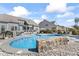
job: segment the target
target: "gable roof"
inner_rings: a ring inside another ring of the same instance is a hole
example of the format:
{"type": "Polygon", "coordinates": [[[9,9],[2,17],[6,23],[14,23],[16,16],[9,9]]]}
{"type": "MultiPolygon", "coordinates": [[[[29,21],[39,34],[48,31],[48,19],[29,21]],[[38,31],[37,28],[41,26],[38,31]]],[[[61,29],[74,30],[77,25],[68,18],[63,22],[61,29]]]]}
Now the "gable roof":
{"type": "Polygon", "coordinates": [[[30,19],[29,19],[18,17],[18,20],[25,21],[28,23],[26,24],[33,25],[37,26],[37,23],[36,23],[30,19]]]}
{"type": "Polygon", "coordinates": [[[52,26],[55,25],[53,22],[50,22],[46,20],[43,20],[43,21],[39,23],[39,25],[47,23],[47,24],[52,26]]]}
{"type": "Polygon", "coordinates": [[[15,23],[19,23],[20,20],[25,21],[30,25],[37,25],[35,22],[30,19],[28,19],[20,17],[13,16],[5,14],[0,14],[0,22],[8,22],[15,23]]]}
{"type": "Polygon", "coordinates": [[[9,15],[4,14],[0,14],[0,22],[9,22],[18,23],[17,17],[16,17],[9,15]]]}
{"type": "Polygon", "coordinates": [[[50,28],[55,27],[55,24],[52,23],[46,20],[43,20],[43,21],[39,23],[39,27],[42,28],[50,28]],[[49,26],[46,26],[47,25],[49,26]]]}

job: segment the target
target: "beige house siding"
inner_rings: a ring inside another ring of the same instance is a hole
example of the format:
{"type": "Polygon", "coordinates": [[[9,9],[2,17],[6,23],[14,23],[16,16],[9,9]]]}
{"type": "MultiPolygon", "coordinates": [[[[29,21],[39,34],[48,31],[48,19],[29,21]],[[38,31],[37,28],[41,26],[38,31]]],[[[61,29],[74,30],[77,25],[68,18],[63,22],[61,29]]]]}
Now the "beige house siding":
{"type": "Polygon", "coordinates": [[[34,30],[38,31],[37,27],[38,29],[38,26],[34,21],[27,19],[19,17],[12,16],[3,14],[0,14],[0,32],[1,34],[2,25],[4,27],[5,31],[12,31],[20,32],[29,31],[34,31],[34,30]],[[14,29],[12,30],[12,27],[14,27],[14,29]],[[26,22],[26,24],[23,23],[26,22]],[[29,30],[28,28],[29,26],[29,30]]]}
{"type": "Polygon", "coordinates": [[[54,29],[56,25],[46,20],[43,20],[43,21],[39,23],[39,26],[40,30],[44,30],[49,29],[50,31],[53,27],[54,29]]]}

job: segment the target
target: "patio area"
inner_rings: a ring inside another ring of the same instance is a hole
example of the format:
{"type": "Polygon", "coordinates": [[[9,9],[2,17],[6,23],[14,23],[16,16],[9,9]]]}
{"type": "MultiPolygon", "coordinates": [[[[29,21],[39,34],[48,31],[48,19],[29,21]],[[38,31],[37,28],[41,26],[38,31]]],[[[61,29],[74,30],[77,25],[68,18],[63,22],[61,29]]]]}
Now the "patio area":
{"type": "Polygon", "coordinates": [[[9,45],[8,46],[9,42],[13,41],[11,40],[6,40],[8,39],[4,40],[0,40],[0,57],[1,55],[4,56],[18,56],[16,55],[21,56],[25,56],[23,55],[28,56],[79,56],[79,43],[72,40],[69,41],[69,44],[65,45],[52,46],[52,48],[42,52],[37,53],[37,52],[28,51],[27,49],[20,49],[14,48],[9,45]]]}

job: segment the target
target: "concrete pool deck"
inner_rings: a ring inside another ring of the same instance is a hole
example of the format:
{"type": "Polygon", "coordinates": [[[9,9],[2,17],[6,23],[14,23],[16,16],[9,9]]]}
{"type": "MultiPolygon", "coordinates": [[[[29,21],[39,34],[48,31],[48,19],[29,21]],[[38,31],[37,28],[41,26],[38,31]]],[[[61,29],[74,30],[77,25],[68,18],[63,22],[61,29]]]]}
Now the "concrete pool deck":
{"type": "Polygon", "coordinates": [[[30,55],[33,56],[34,55],[35,56],[35,55],[44,56],[45,55],[45,56],[49,54],[49,55],[53,55],[54,56],[55,54],[59,56],[59,55],[63,55],[63,52],[64,52],[64,54],[66,53],[66,54],[69,53],[68,55],[70,54],[70,55],[76,55],[77,56],[78,53],[79,53],[79,43],[77,43],[71,40],[70,44],[68,46],[60,46],[63,47],[63,49],[60,48],[60,47],[58,47],[56,49],[53,49],[54,50],[46,51],[45,53],[37,53],[37,52],[33,52],[28,50],[28,49],[17,49],[17,48],[14,48],[9,45],[10,42],[14,40],[8,39],[7,40],[4,40],[4,42],[2,41],[0,45],[0,49],[2,51],[2,54],[3,52],[8,54],[14,54],[14,55],[27,55],[28,57],[30,55]],[[69,48],[69,50],[63,50],[69,48]],[[72,49],[74,49],[72,50],[72,49]],[[73,50],[75,50],[73,51],[73,50]],[[60,54],[58,55],[58,54],[60,54]],[[51,51],[51,52],[50,51],[51,51]],[[49,52],[50,52],[50,53],[49,52]],[[78,52],[78,53],[77,53],[78,52]],[[57,53],[57,54],[56,54],[57,53]]]}
{"type": "MultiPolygon", "coordinates": [[[[15,38],[12,38],[8,39],[2,40],[2,42],[0,42],[0,50],[3,50],[1,51],[9,54],[15,54],[20,55],[18,54],[22,55],[21,54],[25,55],[26,54],[34,53],[36,52],[32,52],[27,49],[22,48],[24,49],[21,48],[20,49],[18,48],[14,48],[10,46],[10,43],[15,40],[17,40],[15,38]]],[[[30,37],[30,35],[27,35],[27,37],[30,37]]]]}

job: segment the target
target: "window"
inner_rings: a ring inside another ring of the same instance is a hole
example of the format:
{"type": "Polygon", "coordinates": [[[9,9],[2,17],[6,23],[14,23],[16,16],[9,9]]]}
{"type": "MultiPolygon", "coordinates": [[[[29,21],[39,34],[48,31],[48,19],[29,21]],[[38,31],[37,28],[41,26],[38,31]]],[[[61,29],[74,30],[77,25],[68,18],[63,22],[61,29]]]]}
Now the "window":
{"type": "Polygon", "coordinates": [[[27,30],[29,30],[29,27],[27,27],[27,30]]]}
{"type": "Polygon", "coordinates": [[[11,30],[14,31],[14,26],[13,27],[12,25],[11,30]]]}
{"type": "Polygon", "coordinates": [[[23,25],[23,30],[26,31],[26,27],[24,26],[23,25]]]}
{"type": "Polygon", "coordinates": [[[48,26],[48,24],[45,24],[45,26],[48,26]]]}
{"type": "Polygon", "coordinates": [[[12,26],[11,29],[12,31],[17,30],[17,26],[12,26]]]}
{"type": "Polygon", "coordinates": [[[34,25],[32,25],[32,29],[34,29],[34,25]]]}
{"type": "Polygon", "coordinates": [[[1,27],[1,32],[4,32],[5,30],[5,26],[3,24],[1,27]]]}
{"type": "Polygon", "coordinates": [[[17,30],[17,26],[15,26],[15,30],[17,30]]]}

